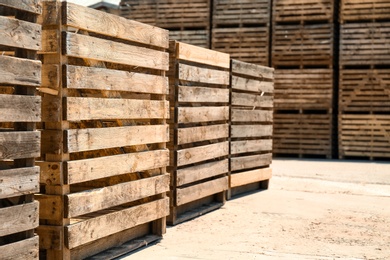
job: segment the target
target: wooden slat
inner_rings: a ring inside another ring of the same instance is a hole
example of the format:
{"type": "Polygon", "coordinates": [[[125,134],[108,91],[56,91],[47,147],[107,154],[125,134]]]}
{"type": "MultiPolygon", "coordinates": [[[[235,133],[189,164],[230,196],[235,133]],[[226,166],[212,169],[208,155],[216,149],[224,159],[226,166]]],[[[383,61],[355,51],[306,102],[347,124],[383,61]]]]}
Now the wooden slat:
{"type": "Polygon", "coordinates": [[[14,197],[23,195],[36,193],[39,192],[39,167],[36,166],[34,167],[18,168],[16,169],[0,170],[0,199],[10,197],[14,197]]]}
{"type": "Polygon", "coordinates": [[[168,53],[142,47],[133,46],[128,44],[120,43],[89,36],[71,33],[67,33],[65,41],[66,47],[65,51],[67,55],[73,57],[103,61],[147,68],[167,71],[169,67],[168,53]]]}
{"type": "Polygon", "coordinates": [[[211,107],[179,107],[178,110],[178,123],[191,123],[200,122],[221,121],[225,121],[229,119],[229,107],[213,107],[209,106],[211,107]]]}
{"type": "Polygon", "coordinates": [[[40,219],[51,220],[61,221],[64,215],[63,209],[64,207],[62,196],[56,195],[35,194],[33,198],[39,201],[40,208],[39,213],[39,217],[40,219]]]}
{"type": "Polygon", "coordinates": [[[0,16],[0,45],[28,49],[38,51],[41,47],[41,26],[37,24],[23,21],[17,19],[0,16]]]}
{"type": "Polygon", "coordinates": [[[30,96],[8,95],[4,95],[0,94],[0,122],[41,122],[41,97],[35,96],[30,96]]]}
{"type": "Polygon", "coordinates": [[[231,127],[231,137],[233,138],[248,137],[267,137],[272,136],[273,125],[261,125],[263,126],[256,125],[234,125],[232,126],[231,127]]]}
{"type": "Polygon", "coordinates": [[[181,186],[184,185],[201,180],[224,174],[228,172],[228,159],[212,162],[200,165],[189,167],[182,169],[177,170],[177,186],[181,186]]]}
{"type": "Polygon", "coordinates": [[[67,218],[74,217],[109,208],[148,197],[166,192],[169,190],[169,175],[163,175],[122,183],[116,185],[74,193],[66,195],[66,199],[68,210],[66,213],[67,218]]]}
{"type": "Polygon", "coordinates": [[[210,103],[228,103],[229,101],[229,90],[227,89],[214,88],[189,86],[179,86],[178,89],[178,101],[181,102],[187,102],[210,103]]]}
{"type": "Polygon", "coordinates": [[[168,37],[168,31],[151,25],[141,23],[123,18],[116,15],[103,12],[71,3],[63,3],[63,8],[65,8],[64,24],[73,27],[88,31],[113,37],[159,47],[164,48],[168,48],[169,44],[168,37]]]}
{"type": "Polygon", "coordinates": [[[240,173],[232,174],[231,177],[230,183],[230,187],[236,187],[244,185],[261,181],[270,179],[272,176],[272,169],[270,168],[265,168],[263,169],[258,169],[250,171],[240,173]]]}
{"type": "Polygon", "coordinates": [[[63,247],[64,242],[63,230],[64,228],[60,226],[50,226],[44,225],[39,225],[35,230],[36,232],[39,236],[39,248],[42,249],[46,249],[61,250],[63,247]]]}
{"type": "Polygon", "coordinates": [[[272,149],[272,142],[271,138],[266,140],[251,140],[235,141],[231,141],[231,154],[236,154],[254,152],[271,151],[272,149]]]}
{"type": "Polygon", "coordinates": [[[227,71],[221,71],[212,69],[204,68],[183,64],[179,64],[178,78],[181,80],[196,82],[212,84],[227,85],[229,84],[229,72],[227,71]]]}
{"type": "Polygon", "coordinates": [[[77,152],[102,149],[128,146],[145,144],[160,143],[167,142],[169,139],[168,125],[148,125],[144,126],[113,127],[105,128],[75,129],[66,130],[67,141],[65,150],[70,153],[77,152]]]}
{"type": "Polygon", "coordinates": [[[36,201],[33,202],[14,206],[4,208],[0,208],[0,236],[5,236],[7,235],[29,230],[36,228],[39,224],[39,219],[38,215],[39,211],[39,203],[36,201]]]}
{"type": "Polygon", "coordinates": [[[190,148],[184,149],[177,151],[177,166],[181,166],[189,164],[208,160],[228,155],[229,146],[228,142],[220,142],[222,143],[217,143],[213,144],[190,148]]]}
{"type": "Polygon", "coordinates": [[[331,0],[320,0],[322,1],[314,0],[302,0],[298,1],[290,0],[280,0],[273,2],[273,20],[276,22],[286,22],[309,21],[329,21],[333,20],[334,10],[336,3],[331,0]]]}
{"type": "Polygon", "coordinates": [[[212,125],[196,127],[182,128],[178,129],[177,132],[177,141],[178,145],[189,143],[192,143],[201,141],[217,139],[222,138],[227,138],[229,134],[229,128],[228,124],[220,124],[218,125],[212,125]]]}
{"type": "Polygon", "coordinates": [[[67,162],[67,183],[71,184],[88,181],[101,178],[120,175],[127,173],[149,170],[167,166],[169,162],[169,150],[157,150],[155,151],[149,151],[134,153],[97,158],[71,161],[67,162]]]}
{"type": "Polygon", "coordinates": [[[233,74],[240,74],[253,77],[256,77],[260,79],[267,79],[272,80],[274,77],[274,69],[269,67],[259,65],[232,59],[232,67],[231,69],[233,74]]]}
{"type": "Polygon", "coordinates": [[[232,93],[232,105],[240,106],[259,107],[269,107],[267,108],[273,107],[273,97],[269,96],[265,96],[257,95],[242,93],[232,93]]]}
{"type": "Polygon", "coordinates": [[[66,68],[66,75],[67,79],[66,87],[74,89],[90,89],[103,90],[122,91],[157,94],[167,94],[168,88],[168,78],[161,76],[152,75],[132,72],[90,67],[86,67],[67,65],[66,68]]]}
{"type": "Polygon", "coordinates": [[[30,12],[36,14],[41,14],[42,12],[42,1],[40,0],[0,0],[0,6],[5,6],[17,9],[18,10],[30,12]]]}
{"type": "Polygon", "coordinates": [[[65,228],[66,236],[68,239],[66,242],[66,246],[71,249],[78,246],[121,231],[164,217],[169,214],[169,198],[165,198],[156,201],[143,204],[119,211],[117,211],[84,221],[70,225],[65,228]]]}
{"type": "Polygon", "coordinates": [[[227,190],[228,186],[228,177],[223,177],[214,180],[195,185],[185,188],[178,188],[177,191],[177,205],[179,206],[193,201],[202,198],[227,190]]]}
{"type": "Polygon", "coordinates": [[[3,260],[26,260],[39,259],[39,237],[37,236],[33,236],[33,237],[12,243],[0,246],[1,258],[3,260]]]}
{"type": "Polygon", "coordinates": [[[273,116],[273,111],[265,110],[248,110],[236,109],[232,109],[231,112],[231,121],[234,122],[272,122],[273,116]]]}
{"type": "Polygon", "coordinates": [[[232,78],[232,82],[231,85],[232,89],[242,90],[247,91],[258,92],[273,93],[274,91],[274,83],[261,80],[257,80],[251,79],[235,76],[233,74],[232,78]]]}
{"type": "Polygon", "coordinates": [[[270,153],[266,154],[256,155],[237,157],[231,158],[231,171],[234,171],[247,169],[259,167],[266,166],[270,165],[272,160],[272,155],[273,154],[270,153]]]}
{"type": "Polygon", "coordinates": [[[144,100],[114,99],[92,98],[86,98],[66,97],[67,109],[66,119],[70,121],[105,119],[156,119],[160,118],[163,119],[169,117],[169,103],[166,101],[144,100]]]}
{"type": "Polygon", "coordinates": [[[177,44],[176,51],[177,49],[176,58],[180,60],[185,60],[197,63],[205,64],[218,67],[225,68],[230,68],[230,58],[229,54],[224,53],[211,50],[195,46],[179,42],[175,43],[177,44]]]}
{"type": "Polygon", "coordinates": [[[209,48],[210,36],[210,31],[208,30],[186,30],[174,31],[170,30],[169,33],[169,39],[174,40],[186,43],[200,47],[205,48],[209,48]]]}
{"type": "Polygon", "coordinates": [[[40,132],[36,131],[31,131],[29,132],[0,132],[0,159],[18,159],[40,157],[40,132]]]}
{"type": "Polygon", "coordinates": [[[0,78],[0,84],[18,85],[31,86],[40,86],[41,82],[41,61],[35,61],[31,60],[0,55],[0,74],[2,75],[0,78]]]}

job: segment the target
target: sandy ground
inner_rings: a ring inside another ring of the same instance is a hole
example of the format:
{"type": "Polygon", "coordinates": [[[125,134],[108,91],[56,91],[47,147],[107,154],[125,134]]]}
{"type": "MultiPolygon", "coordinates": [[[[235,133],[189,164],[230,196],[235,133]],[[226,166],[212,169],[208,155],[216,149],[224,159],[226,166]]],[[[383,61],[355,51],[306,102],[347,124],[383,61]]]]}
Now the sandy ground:
{"type": "Polygon", "coordinates": [[[230,200],[220,209],[198,218],[167,229],[167,233],[160,242],[142,249],[121,259],[339,259],[390,259],[390,163],[356,162],[303,160],[288,160],[276,159],[272,165],[274,176],[271,181],[269,190],[257,192],[230,200]]]}

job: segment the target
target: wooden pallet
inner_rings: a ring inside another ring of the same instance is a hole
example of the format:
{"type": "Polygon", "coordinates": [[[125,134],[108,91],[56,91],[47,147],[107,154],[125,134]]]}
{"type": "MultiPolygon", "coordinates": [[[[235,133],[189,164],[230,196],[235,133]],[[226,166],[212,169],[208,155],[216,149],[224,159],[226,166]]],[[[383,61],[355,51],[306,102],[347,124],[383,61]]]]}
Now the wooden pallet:
{"type": "Polygon", "coordinates": [[[41,48],[42,28],[37,22],[37,17],[42,11],[41,1],[32,0],[20,1],[10,1],[0,0],[0,127],[0,259],[39,259],[38,237],[33,231],[39,224],[39,203],[35,200],[33,194],[39,191],[39,167],[35,165],[35,159],[40,153],[40,132],[36,130],[36,123],[41,121],[41,98],[36,95],[36,89],[40,87],[42,82],[41,78],[42,64],[37,59],[37,51],[41,48]]]}
{"type": "Polygon", "coordinates": [[[360,1],[352,0],[340,0],[340,23],[351,22],[372,21],[389,20],[390,8],[390,0],[358,0],[360,1]]]}
{"type": "Polygon", "coordinates": [[[170,120],[171,140],[169,146],[171,150],[171,164],[169,170],[171,174],[171,206],[168,224],[174,225],[218,208],[224,204],[228,187],[229,121],[229,79],[230,57],[226,54],[174,41],[170,41],[170,100],[172,116],[170,120]]]}
{"type": "Polygon", "coordinates": [[[237,59],[246,62],[250,63],[267,65],[269,57],[269,28],[265,26],[266,27],[248,28],[221,28],[213,29],[212,34],[212,49],[218,51],[224,52],[230,54],[233,59],[237,59]]]}
{"type": "Polygon", "coordinates": [[[278,0],[273,2],[273,21],[277,23],[281,23],[317,21],[325,21],[332,22],[333,18],[334,8],[335,8],[333,0],[298,0],[300,1],[292,0],[278,0]]]}
{"type": "Polygon", "coordinates": [[[121,0],[119,6],[120,4],[120,16],[143,23],[156,26],[157,22],[157,0],[121,0]]]}
{"type": "Polygon", "coordinates": [[[390,113],[390,69],[353,69],[355,70],[340,69],[339,98],[339,111],[343,113],[346,112],[360,112],[364,111],[369,112],[385,112],[390,113]]]}
{"type": "Polygon", "coordinates": [[[169,161],[169,151],[165,148],[169,137],[167,120],[169,116],[169,104],[165,97],[168,92],[168,80],[164,73],[169,70],[168,45],[168,31],[70,3],[53,1],[44,4],[43,27],[47,34],[57,35],[55,43],[44,47],[42,52],[44,64],[62,69],[48,75],[58,75],[58,80],[53,80],[52,93],[43,95],[43,115],[44,127],[42,131],[41,192],[37,197],[41,205],[39,233],[42,257],[49,259],[83,259],[131,241],[133,246],[127,245],[127,251],[136,249],[143,244],[138,241],[147,235],[159,240],[165,231],[166,217],[169,213],[169,198],[165,195],[169,190],[169,175],[165,172],[169,161]]]}
{"type": "Polygon", "coordinates": [[[333,80],[333,69],[293,69],[289,70],[275,70],[275,98],[274,103],[275,109],[287,110],[314,109],[322,109],[326,110],[332,108],[333,80]]]}
{"type": "Polygon", "coordinates": [[[340,66],[343,67],[348,66],[371,65],[390,65],[390,22],[385,22],[381,23],[364,23],[342,24],[340,28],[340,66]]]}
{"type": "Polygon", "coordinates": [[[354,114],[339,114],[339,154],[340,158],[352,156],[355,157],[370,157],[390,158],[390,115],[354,114]]]}
{"type": "Polygon", "coordinates": [[[200,47],[205,48],[209,48],[210,44],[210,34],[209,30],[192,30],[180,31],[182,30],[176,31],[170,30],[169,32],[169,36],[171,40],[174,40],[186,43],[200,47]]]}
{"type": "Polygon", "coordinates": [[[240,193],[250,191],[255,183],[255,188],[267,188],[272,172],[270,167],[272,156],[272,135],[273,95],[274,89],[273,85],[274,75],[274,71],[272,68],[246,63],[236,60],[232,60],[231,65],[231,109],[230,152],[231,156],[230,161],[230,181],[228,198],[240,193]]]}
{"type": "Polygon", "coordinates": [[[272,48],[272,66],[276,68],[294,66],[294,67],[317,66],[332,68],[333,62],[333,48],[334,32],[332,24],[316,24],[312,25],[276,25],[273,27],[272,48]]]}
{"type": "Polygon", "coordinates": [[[264,25],[269,24],[270,20],[270,16],[271,0],[246,0],[242,1],[228,0],[214,0],[213,5],[212,18],[213,28],[224,27],[229,26],[240,27],[244,27],[248,25],[264,25]]]}
{"type": "Polygon", "coordinates": [[[332,117],[331,113],[323,114],[304,114],[300,113],[296,114],[274,113],[274,120],[273,153],[286,155],[289,154],[303,156],[309,155],[312,156],[325,156],[330,159],[332,155],[332,117]]]}

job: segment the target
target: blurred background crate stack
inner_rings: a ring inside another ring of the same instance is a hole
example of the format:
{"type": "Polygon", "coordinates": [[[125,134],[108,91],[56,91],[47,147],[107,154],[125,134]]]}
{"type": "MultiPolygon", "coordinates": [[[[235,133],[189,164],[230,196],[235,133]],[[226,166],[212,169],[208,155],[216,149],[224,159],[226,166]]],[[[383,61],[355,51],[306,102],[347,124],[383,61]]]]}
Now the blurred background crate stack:
{"type": "Polygon", "coordinates": [[[218,51],[229,53],[233,59],[238,59],[242,61],[268,66],[269,62],[270,17],[271,11],[271,0],[247,0],[243,1],[229,0],[214,0],[212,10],[212,41],[211,48],[218,51]]]}
{"type": "Polygon", "coordinates": [[[120,2],[121,10],[121,16],[145,23],[157,26],[161,28],[168,29],[172,40],[176,40],[206,48],[210,48],[210,0],[192,0],[188,1],[172,0],[123,0],[120,2]]]}
{"type": "Polygon", "coordinates": [[[42,11],[42,4],[40,0],[12,1],[0,0],[0,147],[0,259],[39,259],[38,237],[33,231],[39,224],[39,203],[34,198],[33,194],[39,192],[39,167],[35,165],[35,157],[39,157],[41,134],[36,129],[36,123],[41,121],[41,99],[37,94],[37,89],[41,87],[42,83],[41,75],[42,65],[37,59],[37,53],[41,48],[42,29],[37,22],[37,17],[42,11]]]}
{"type": "Polygon", "coordinates": [[[169,199],[166,195],[169,189],[169,175],[165,172],[169,161],[169,151],[165,148],[169,137],[169,127],[165,120],[169,117],[169,104],[165,97],[168,92],[168,80],[164,73],[169,70],[168,43],[168,31],[70,3],[52,1],[45,2],[42,20],[46,36],[53,41],[46,41],[42,51],[43,63],[53,69],[44,73],[52,77],[53,83],[43,96],[43,118],[40,192],[37,196],[41,206],[40,215],[40,225],[37,231],[40,236],[40,248],[44,259],[81,259],[98,254],[105,259],[123,254],[160,239],[165,232],[166,217],[169,213],[169,199]]]}
{"type": "Polygon", "coordinates": [[[339,80],[339,158],[372,159],[390,159],[390,51],[390,0],[360,1],[341,0],[340,5],[340,57],[339,80]]]}
{"type": "Polygon", "coordinates": [[[170,128],[171,134],[169,146],[171,151],[169,171],[171,175],[171,209],[168,224],[174,225],[187,220],[204,214],[221,207],[225,202],[228,187],[229,123],[229,78],[230,58],[228,54],[222,53],[175,41],[170,41],[170,90],[169,97],[171,108],[170,128]]]}
{"type": "Polygon", "coordinates": [[[275,89],[274,146],[273,152],[277,155],[311,156],[331,158],[332,154],[333,119],[334,87],[334,67],[336,59],[334,58],[335,30],[335,22],[334,15],[335,7],[334,0],[323,0],[319,1],[309,0],[296,1],[290,0],[273,1],[272,32],[272,51],[271,66],[275,68],[275,89]]]}
{"type": "Polygon", "coordinates": [[[228,198],[252,190],[268,188],[268,184],[272,174],[270,166],[272,159],[272,132],[273,110],[273,91],[274,69],[267,67],[243,62],[236,60],[231,60],[231,112],[230,159],[230,181],[228,198]]]}

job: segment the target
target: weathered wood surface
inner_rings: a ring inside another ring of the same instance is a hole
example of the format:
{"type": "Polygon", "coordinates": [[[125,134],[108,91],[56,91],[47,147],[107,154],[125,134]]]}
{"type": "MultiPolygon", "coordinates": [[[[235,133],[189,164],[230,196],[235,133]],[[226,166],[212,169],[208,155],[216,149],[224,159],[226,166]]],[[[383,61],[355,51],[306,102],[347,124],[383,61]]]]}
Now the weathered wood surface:
{"type": "Polygon", "coordinates": [[[227,190],[228,186],[228,177],[226,176],[217,179],[198,184],[194,185],[184,188],[177,188],[177,205],[179,206],[201,198],[202,198],[227,190]]]}
{"type": "Polygon", "coordinates": [[[211,140],[223,138],[229,138],[229,128],[228,124],[218,124],[216,125],[211,125],[194,127],[182,128],[177,129],[177,144],[180,145],[189,143],[193,143],[207,140],[211,140]]]}
{"type": "MultiPolygon", "coordinates": [[[[252,110],[236,109],[232,109],[231,112],[231,118],[232,122],[260,122],[264,123],[266,122],[271,123],[273,118],[273,112],[269,110],[252,110]]],[[[254,106],[250,107],[252,108],[252,109],[257,107],[254,106]]],[[[248,103],[249,107],[251,104],[249,101],[248,103]]]]}
{"type": "Polygon", "coordinates": [[[32,96],[10,95],[4,95],[0,94],[0,122],[40,122],[41,118],[41,98],[37,96],[32,96]]]}
{"type": "Polygon", "coordinates": [[[40,156],[40,132],[36,131],[20,131],[16,132],[0,132],[0,159],[13,159],[34,158],[40,156]]]}
{"type": "Polygon", "coordinates": [[[41,184],[54,185],[63,185],[64,183],[62,171],[63,171],[63,163],[61,162],[53,162],[39,161],[35,161],[36,165],[40,167],[39,181],[41,184]]]}
{"type": "Polygon", "coordinates": [[[303,0],[299,1],[289,0],[279,0],[273,2],[273,18],[274,22],[296,22],[305,21],[303,22],[312,21],[332,21],[335,7],[336,3],[331,0],[303,0]]]}
{"type": "Polygon", "coordinates": [[[231,102],[232,106],[250,106],[260,108],[272,108],[273,106],[273,97],[271,96],[264,96],[256,94],[238,93],[232,93],[231,102]]]}
{"type": "Polygon", "coordinates": [[[270,165],[272,160],[272,156],[271,152],[266,154],[260,154],[247,156],[243,156],[231,158],[231,171],[235,171],[247,169],[256,168],[270,165]]]}
{"type": "Polygon", "coordinates": [[[11,197],[21,196],[22,195],[31,194],[39,192],[39,167],[35,166],[36,167],[28,167],[12,169],[4,170],[0,170],[0,199],[11,197]]]}
{"type": "Polygon", "coordinates": [[[229,89],[213,88],[206,87],[186,86],[178,86],[178,102],[185,102],[208,103],[229,103],[229,89]]]}
{"type": "Polygon", "coordinates": [[[183,64],[179,64],[179,68],[178,75],[179,80],[183,80],[188,81],[206,83],[211,84],[228,85],[229,83],[229,72],[227,71],[223,71],[212,69],[205,68],[194,66],[183,64]]]}
{"type": "Polygon", "coordinates": [[[39,213],[39,218],[42,219],[47,220],[62,221],[63,215],[64,217],[64,212],[63,208],[64,202],[62,196],[58,195],[35,194],[34,197],[35,200],[39,201],[40,208],[39,213]]]}
{"type": "Polygon", "coordinates": [[[229,118],[229,107],[225,106],[214,106],[216,107],[208,106],[201,107],[178,107],[178,123],[193,123],[219,121],[227,121],[229,118]]]}
{"type": "Polygon", "coordinates": [[[174,40],[182,42],[200,47],[205,48],[210,48],[210,31],[208,30],[188,30],[172,31],[173,30],[169,31],[169,39],[174,40]]]}
{"type": "Polygon", "coordinates": [[[231,152],[230,152],[232,155],[244,153],[255,152],[271,151],[272,149],[272,140],[270,139],[261,139],[259,140],[249,140],[235,141],[231,141],[231,152]]]}
{"type": "MultiPolygon", "coordinates": [[[[234,59],[232,59],[231,68],[232,73],[235,74],[239,74],[247,76],[255,77],[261,79],[261,82],[269,80],[273,80],[274,76],[274,68],[259,65],[241,61],[234,59]]],[[[251,90],[257,92],[262,91],[264,90],[260,90],[254,89],[256,90],[251,90]]]]}
{"type": "Polygon", "coordinates": [[[53,250],[62,250],[64,246],[64,239],[63,233],[64,235],[64,231],[63,227],[59,226],[55,226],[39,225],[39,227],[37,227],[35,231],[39,236],[39,247],[40,249],[53,250]]]}
{"type": "Polygon", "coordinates": [[[0,16],[0,45],[28,49],[38,51],[41,47],[41,26],[37,24],[24,21],[13,18],[11,18],[0,16]]]}
{"type": "MultiPolygon", "coordinates": [[[[0,77],[0,83],[3,84],[15,85],[32,86],[36,87],[40,86],[41,82],[41,62],[27,59],[12,57],[5,56],[0,54],[0,73],[3,77],[0,77]]],[[[2,38],[0,35],[0,39],[2,38]]]]}
{"type": "Polygon", "coordinates": [[[237,90],[249,91],[256,92],[264,92],[273,93],[274,91],[273,82],[265,81],[267,79],[261,77],[260,80],[257,80],[240,77],[233,75],[232,76],[232,81],[231,85],[232,89],[237,90]]]}
{"type": "Polygon", "coordinates": [[[339,17],[340,22],[348,22],[352,21],[354,22],[378,20],[388,20],[390,11],[390,0],[374,0],[376,1],[368,0],[361,0],[357,1],[353,0],[341,0],[340,3],[340,19],[339,17]]]}
{"type": "Polygon", "coordinates": [[[42,12],[42,1],[40,0],[17,0],[19,1],[11,0],[0,0],[0,6],[5,6],[17,9],[17,10],[26,11],[35,14],[41,14],[42,12]]]}
{"type": "MultiPolygon", "coordinates": [[[[59,45],[60,43],[60,39],[61,35],[59,31],[56,29],[45,29],[43,30],[42,31],[42,46],[41,50],[39,50],[38,54],[55,54],[59,53],[61,49],[59,45]]],[[[45,2],[45,6],[48,3],[50,2],[45,2]]],[[[43,9],[46,10],[46,8],[43,9]]]]}
{"type": "Polygon", "coordinates": [[[113,211],[110,213],[93,218],[70,225],[65,228],[65,232],[67,237],[66,246],[71,249],[83,244],[87,243],[130,228],[161,218],[167,215],[169,211],[169,199],[165,198],[152,202],[143,204],[122,210],[117,211],[113,211]]]}
{"type": "Polygon", "coordinates": [[[262,125],[264,126],[260,127],[257,125],[232,125],[231,128],[231,137],[234,138],[238,138],[259,137],[263,137],[272,136],[273,129],[272,125],[262,125]]]}
{"type": "Polygon", "coordinates": [[[37,236],[33,236],[33,237],[22,240],[12,243],[0,246],[1,255],[1,259],[6,260],[26,260],[39,259],[39,237],[37,236]]]}
{"type": "Polygon", "coordinates": [[[2,220],[0,223],[0,236],[4,236],[33,229],[39,225],[38,212],[39,214],[39,203],[36,201],[32,202],[14,206],[4,208],[0,208],[0,219],[2,220]]]}
{"type": "Polygon", "coordinates": [[[229,149],[227,141],[218,143],[207,145],[190,148],[184,149],[177,151],[177,166],[181,166],[190,164],[198,162],[204,161],[221,157],[228,155],[229,149]]]}
{"type": "Polygon", "coordinates": [[[232,187],[236,187],[252,183],[268,180],[272,177],[272,169],[270,168],[265,168],[261,169],[258,169],[235,174],[231,175],[230,186],[232,187]]]}

